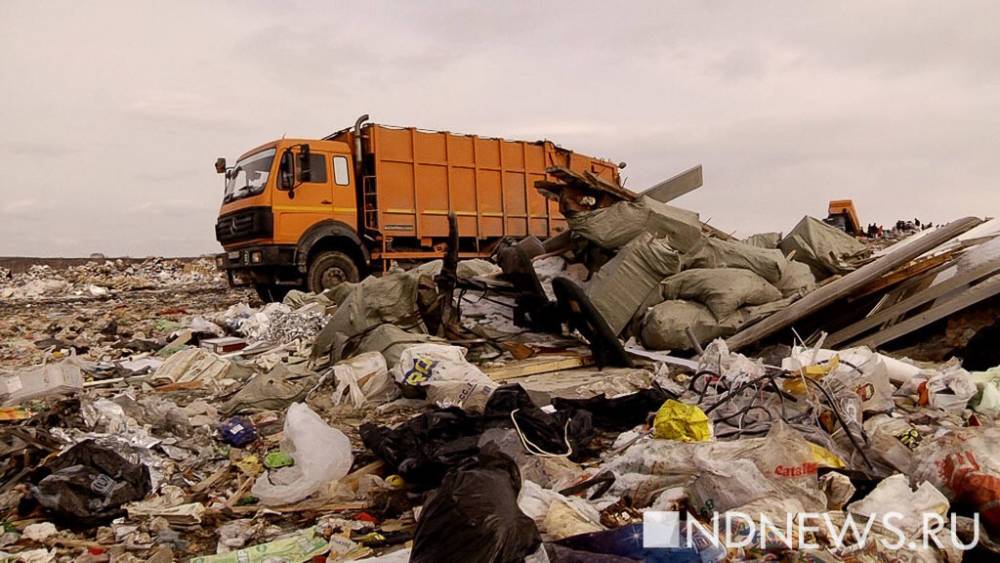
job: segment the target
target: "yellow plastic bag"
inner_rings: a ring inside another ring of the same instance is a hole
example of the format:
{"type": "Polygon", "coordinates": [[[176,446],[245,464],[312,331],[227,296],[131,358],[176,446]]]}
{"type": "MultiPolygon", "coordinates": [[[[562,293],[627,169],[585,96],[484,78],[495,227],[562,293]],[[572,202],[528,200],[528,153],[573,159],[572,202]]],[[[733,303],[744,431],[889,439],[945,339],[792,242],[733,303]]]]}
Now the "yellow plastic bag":
{"type": "Polygon", "coordinates": [[[660,439],[668,439],[689,442],[712,440],[713,435],[712,424],[705,413],[699,407],[683,403],[670,399],[665,402],[658,411],[654,420],[654,437],[660,439]]]}
{"type": "Polygon", "coordinates": [[[834,468],[844,468],[846,466],[842,459],[828,449],[816,444],[809,443],[815,463],[819,466],[834,468]]]}

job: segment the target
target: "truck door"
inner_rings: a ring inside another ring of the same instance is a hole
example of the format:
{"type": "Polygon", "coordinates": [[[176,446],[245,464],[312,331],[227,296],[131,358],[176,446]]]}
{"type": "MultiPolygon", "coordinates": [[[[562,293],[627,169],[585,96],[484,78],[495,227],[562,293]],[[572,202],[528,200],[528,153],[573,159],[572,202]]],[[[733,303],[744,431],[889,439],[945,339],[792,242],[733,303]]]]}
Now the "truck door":
{"type": "Polygon", "coordinates": [[[310,152],[311,181],[301,183],[292,191],[275,191],[273,207],[275,218],[276,243],[295,244],[306,230],[315,223],[332,218],[334,210],[334,194],[331,180],[329,155],[318,152],[310,152]]]}
{"type": "Polygon", "coordinates": [[[335,219],[357,230],[357,196],[353,179],[353,163],[349,154],[332,154],[333,187],[333,214],[335,219]]]}

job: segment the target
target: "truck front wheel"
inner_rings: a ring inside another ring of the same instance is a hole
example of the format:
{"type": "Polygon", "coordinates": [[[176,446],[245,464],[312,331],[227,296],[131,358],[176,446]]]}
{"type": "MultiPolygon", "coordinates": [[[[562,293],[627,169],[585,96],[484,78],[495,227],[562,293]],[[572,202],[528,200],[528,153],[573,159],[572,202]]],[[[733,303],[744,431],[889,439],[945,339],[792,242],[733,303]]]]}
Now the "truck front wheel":
{"type": "Polygon", "coordinates": [[[318,293],[344,282],[357,282],[360,278],[359,268],[347,254],[337,251],[323,251],[316,255],[309,266],[307,278],[307,287],[310,292],[318,293]]]}

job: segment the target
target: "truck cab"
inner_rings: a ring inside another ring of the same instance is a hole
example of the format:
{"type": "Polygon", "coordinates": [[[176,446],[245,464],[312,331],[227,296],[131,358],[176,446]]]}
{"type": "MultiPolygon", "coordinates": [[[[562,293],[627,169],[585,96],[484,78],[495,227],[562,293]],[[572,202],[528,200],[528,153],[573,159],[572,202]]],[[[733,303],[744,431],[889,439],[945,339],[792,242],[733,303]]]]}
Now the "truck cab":
{"type": "Polygon", "coordinates": [[[226,166],[224,160],[217,161],[217,167],[225,176],[224,196],[216,226],[216,237],[226,251],[220,258],[220,264],[226,271],[233,286],[254,286],[263,300],[280,300],[290,288],[305,287],[312,291],[321,291],[344,281],[358,281],[366,269],[369,257],[357,233],[358,207],[353,154],[348,143],[326,140],[280,139],[257,147],[240,156],[232,166],[226,166]]]}

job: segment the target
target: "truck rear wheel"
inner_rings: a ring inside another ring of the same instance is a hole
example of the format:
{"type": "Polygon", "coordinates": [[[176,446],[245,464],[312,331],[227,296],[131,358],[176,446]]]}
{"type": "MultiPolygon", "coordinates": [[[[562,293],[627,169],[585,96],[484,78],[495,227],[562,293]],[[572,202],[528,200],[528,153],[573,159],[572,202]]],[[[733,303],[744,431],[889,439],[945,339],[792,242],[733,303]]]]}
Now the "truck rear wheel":
{"type": "Polygon", "coordinates": [[[360,278],[359,268],[347,253],[336,251],[324,251],[316,255],[309,266],[307,278],[307,287],[310,292],[318,293],[344,282],[357,282],[360,278]]]}

